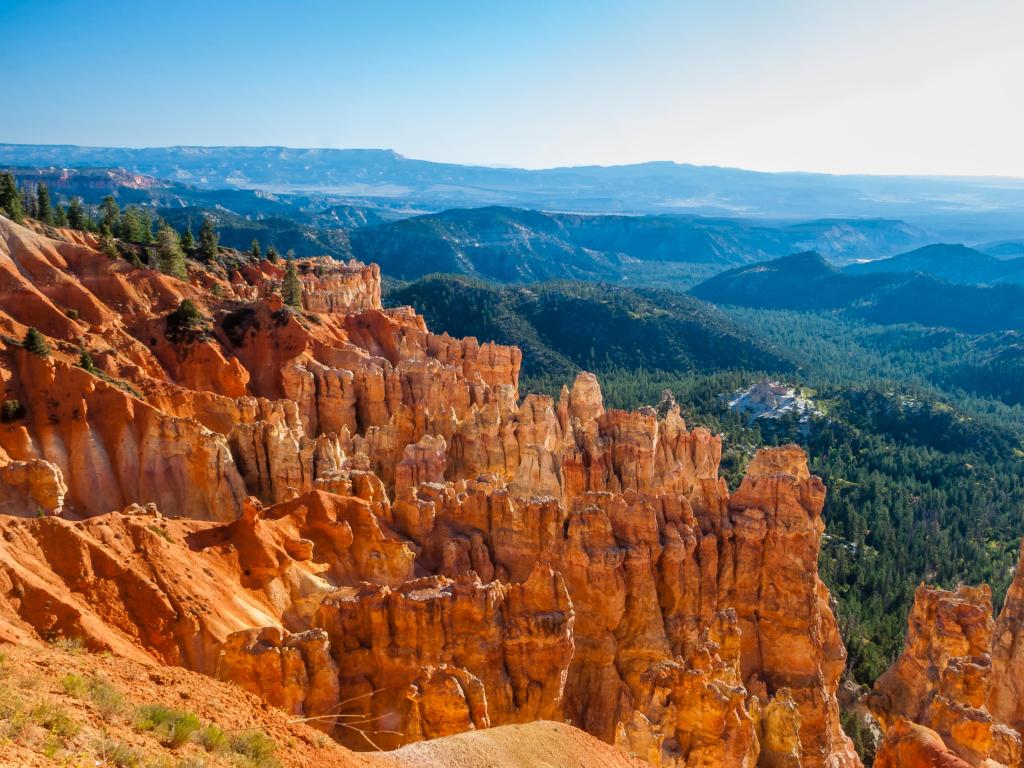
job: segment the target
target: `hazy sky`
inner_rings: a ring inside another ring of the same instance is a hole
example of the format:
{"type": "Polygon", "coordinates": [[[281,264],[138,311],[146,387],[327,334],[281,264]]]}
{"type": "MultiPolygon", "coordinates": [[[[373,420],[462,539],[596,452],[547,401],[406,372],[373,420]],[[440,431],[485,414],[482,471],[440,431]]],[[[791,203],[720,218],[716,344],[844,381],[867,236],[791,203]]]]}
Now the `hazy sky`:
{"type": "Polygon", "coordinates": [[[769,170],[1024,175],[1024,0],[846,0],[671,2],[427,0],[354,2],[193,0],[76,2],[0,0],[0,68],[4,83],[0,141],[109,145],[230,144],[391,148],[413,158],[527,167],[625,163],[659,159],[769,170]]]}

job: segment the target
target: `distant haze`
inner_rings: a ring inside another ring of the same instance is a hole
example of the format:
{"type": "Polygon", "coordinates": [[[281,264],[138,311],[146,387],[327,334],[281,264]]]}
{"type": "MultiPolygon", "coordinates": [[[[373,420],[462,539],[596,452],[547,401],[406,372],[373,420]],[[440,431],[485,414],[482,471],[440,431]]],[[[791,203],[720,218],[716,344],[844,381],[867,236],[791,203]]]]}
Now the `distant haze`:
{"type": "Polygon", "coordinates": [[[755,169],[887,174],[988,175],[1024,177],[1023,4],[1018,0],[866,0],[850,3],[793,0],[623,3],[606,0],[498,3],[397,0],[377,4],[320,0],[145,3],[88,3],[8,1],[0,4],[0,70],[5,73],[5,112],[0,141],[23,143],[72,143],[98,146],[255,145],[394,148],[406,156],[438,161],[533,168],[662,160],[755,169]]]}

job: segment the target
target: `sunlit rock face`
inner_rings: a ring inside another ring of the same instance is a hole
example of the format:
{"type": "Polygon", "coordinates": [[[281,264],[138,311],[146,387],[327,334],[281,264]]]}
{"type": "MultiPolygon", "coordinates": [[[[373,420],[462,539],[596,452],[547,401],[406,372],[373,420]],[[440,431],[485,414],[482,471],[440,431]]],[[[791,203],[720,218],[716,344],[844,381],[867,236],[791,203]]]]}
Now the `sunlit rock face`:
{"type": "Polygon", "coordinates": [[[410,308],[383,309],[377,267],[319,259],[299,263],[304,308],[287,308],[279,296],[282,266],[253,260],[234,270],[195,267],[185,282],[105,257],[87,244],[51,240],[0,219],[0,366],[8,400],[18,400],[25,412],[0,426],[0,493],[16,516],[0,518],[0,637],[26,643],[61,635],[82,636],[90,647],[192,668],[235,682],[358,748],[383,747],[506,723],[562,719],[662,766],[844,768],[861,765],[840,726],[836,694],[846,656],[817,566],[825,488],[794,445],[760,451],[732,494],[718,473],[722,439],[703,429],[688,429],[677,409],[606,410],[597,377],[583,373],[556,398],[519,393],[520,352],[516,348],[433,334],[410,308]],[[53,354],[42,359],[14,344],[31,324],[48,336],[53,354]],[[203,316],[185,327],[171,314],[187,297],[203,316]]]}
{"type": "Polygon", "coordinates": [[[879,678],[867,701],[886,731],[875,764],[885,766],[1019,766],[1024,758],[1021,734],[1020,662],[1022,597],[1024,593],[1024,568],[1020,562],[998,619],[994,620],[989,586],[973,587],[961,585],[950,591],[920,585],[909,618],[905,649],[892,668],[879,678]]]}

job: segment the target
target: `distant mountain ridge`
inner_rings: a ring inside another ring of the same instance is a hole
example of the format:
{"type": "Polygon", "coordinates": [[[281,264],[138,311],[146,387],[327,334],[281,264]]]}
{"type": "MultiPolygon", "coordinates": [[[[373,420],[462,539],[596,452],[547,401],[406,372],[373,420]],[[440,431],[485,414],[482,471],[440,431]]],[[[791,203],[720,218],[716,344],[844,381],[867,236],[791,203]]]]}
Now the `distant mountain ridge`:
{"type": "Polygon", "coordinates": [[[380,264],[386,274],[401,279],[414,279],[437,272],[461,274],[499,282],[529,282],[556,279],[627,282],[631,285],[690,285],[725,268],[789,253],[809,246],[819,248],[836,260],[898,252],[928,239],[926,233],[897,220],[826,220],[774,226],[740,219],[721,219],[687,216],[640,216],[565,214],[501,207],[457,209],[364,227],[349,233],[353,257],[380,264]]]}
{"type": "Polygon", "coordinates": [[[693,288],[691,295],[709,302],[767,309],[812,310],[841,310],[876,323],[915,323],[932,327],[946,327],[976,333],[1024,329],[1024,286],[1007,284],[988,286],[954,284],[920,272],[901,273],[883,272],[857,274],[831,266],[819,254],[809,252],[741,267],[718,274],[693,288]]]}
{"type": "Polygon", "coordinates": [[[1024,180],[993,178],[966,178],[769,173],[661,161],[622,166],[585,166],[534,170],[463,165],[410,159],[388,149],[321,149],[274,147],[219,147],[107,148],[60,145],[0,144],[0,166],[117,167],[160,178],[207,187],[247,188],[277,191],[315,191],[411,201],[436,209],[471,206],[500,205],[567,211],[642,213],[676,213],[789,218],[870,217],[922,217],[966,214],[996,216],[1018,228],[1024,227],[1024,180]]]}
{"type": "Polygon", "coordinates": [[[848,266],[846,270],[849,274],[892,273],[924,273],[947,281],[964,285],[1010,283],[1024,284],[1024,258],[1001,259],[978,250],[957,244],[932,244],[897,256],[848,266]]]}

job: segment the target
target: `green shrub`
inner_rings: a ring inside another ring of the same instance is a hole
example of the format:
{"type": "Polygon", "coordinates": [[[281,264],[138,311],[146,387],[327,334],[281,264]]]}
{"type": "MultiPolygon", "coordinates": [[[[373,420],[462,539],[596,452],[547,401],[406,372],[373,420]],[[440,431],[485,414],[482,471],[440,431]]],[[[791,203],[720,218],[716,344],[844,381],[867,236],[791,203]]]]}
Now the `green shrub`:
{"type": "Polygon", "coordinates": [[[25,410],[19,400],[13,399],[9,400],[5,400],[0,408],[0,421],[7,423],[24,417],[25,410]]]}
{"type": "Polygon", "coordinates": [[[237,754],[247,759],[249,764],[257,768],[279,768],[280,764],[274,755],[276,748],[274,741],[264,732],[258,729],[249,729],[232,735],[230,739],[230,749],[237,754]]]}
{"type": "Polygon", "coordinates": [[[62,744],[67,742],[77,736],[81,729],[80,724],[73,720],[64,709],[53,704],[43,702],[38,704],[31,710],[30,717],[32,721],[46,730],[62,744]]]}
{"type": "Polygon", "coordinates": [[[166,337],[174,343],[189,338],[192,332],[201,328],[204,323],[204,317],[196,304],[191,299],[183,299],[176,310],[166,316],[166,337]]]}
{"type": "Polygon", "coordinates": [[[137,710],[135,725],[136,730],[146,732],[152,732],[163,745],[172,748],[177,748],[188,742],[191,737],[200,727],[200,720],[194,713],[155,704],[141,707],[137,710]]]}
{"type": "Polygon", "coordinates": [[[125,711],[126,705],[123,695],[113,686],[108,682],[99,678],[92,678],[89,682],[89,697],[103,719],[109,722],[115,719],[125,711]]]}
{"type": "Polygon", "coordinates": [[[65,693],[75,698],[84,699],[89,695],[90,685],[89,681],[84,677],[75,673],[67,673],[60,682],[65,693]]]}
{"type": "Polygon", "coordinates": [[[98,370],[88,350],[82,348],[79,353],[78,366],[89,372],[95,372],[98,370]]]}
{"type": "Polygon", "coordinates": [[[103,761],[101,765],[117,768],[138,768],[141,760],[139,755],[127,745],[121,742],[116,742],[106,737],[96,743],[95,750],[103,761]]]}
{"type": "Polygon", "coordinates": [[[48,358],[51,352],[51,348],[43,335],[35,327],[29,327],[22,342],[24,348],[29,352],[41,358],[48,358]]]}
{"type": "Polygon", "coordinates": [[[227,734],[221,728],[214,724],[210,724],[199,729],[193,736],[193,741],[203,747],[207,752],[220,752],[227,749],[229,740],[227,734]]]}

